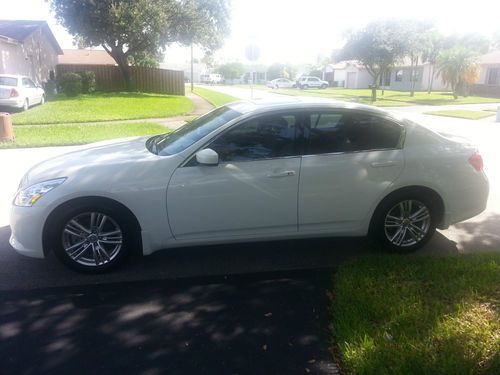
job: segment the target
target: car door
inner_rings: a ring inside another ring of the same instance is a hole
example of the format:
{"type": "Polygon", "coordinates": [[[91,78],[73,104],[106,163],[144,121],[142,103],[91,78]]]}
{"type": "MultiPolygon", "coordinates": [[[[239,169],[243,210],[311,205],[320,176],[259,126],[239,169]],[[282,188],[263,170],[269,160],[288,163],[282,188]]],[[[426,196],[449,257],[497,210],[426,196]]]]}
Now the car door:
{"type": "Polygon", "coordinates": [[[295,139],[296,134],[299,130],[298,118],[295,114],[279,113],[280,114],[263,115],[247,120],[230,128],[203,147],[215,150],[219,156],[219,164],[215,166],[198,165],[194,156],[174,172],[169,184],[167,194],[167,208],[171,231],[177,240],[246,238],[272,236],[284,233],[297,232],[297,198],[299,174],[301,160],[295,139]]]}
{"type": "Polygon", "coordinates": [[[305,154],[302,159],[298,206],[300,232],[327,232],[341,235],[362,234],[373,206],[401,173],[404,166],[404,159],[401,147],[404,131],[401,125],[387,118],[365,112],[354,112],[346,110],[308,112],[306,117],[307,125],[307,144],[305,154]]]}
{"type": "Polygon", "coordinates": [[[31,79],[24,77],[23,79],[22,77],[23,91],[25,92],[25,96],[28,98],[29,104],[30,106],[38,103],[40,99],[37,96],[37,91],[36,86],[31,79]]]}
{"type": "Polygon", "coordinates": [[[312,77],[308,79],[308,85],[311,87],[318,87],[320,86],[320,82],[318,78],[316,78],[312,77]]]}

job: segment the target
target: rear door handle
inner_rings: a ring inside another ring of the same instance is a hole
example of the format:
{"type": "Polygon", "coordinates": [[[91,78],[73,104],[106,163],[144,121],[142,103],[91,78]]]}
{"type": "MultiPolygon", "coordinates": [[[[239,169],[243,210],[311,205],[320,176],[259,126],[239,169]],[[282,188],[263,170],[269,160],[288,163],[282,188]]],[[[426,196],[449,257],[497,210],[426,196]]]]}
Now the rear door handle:
{"type": "Polygon", "coordinates": [[[380,167],[387,167],[396,166],[397,164],[397,162],[393,161],[381,161],[377,162],[372,162],[370,165],[375,168],[380,167]]]}
{"type": "Polygon", "coordinates": [[[268,174],[267,177],[272,178],[290,177],[295,175],[296,174],[295,171],[291,170],[286,171],[280,172],[268,174]]]}

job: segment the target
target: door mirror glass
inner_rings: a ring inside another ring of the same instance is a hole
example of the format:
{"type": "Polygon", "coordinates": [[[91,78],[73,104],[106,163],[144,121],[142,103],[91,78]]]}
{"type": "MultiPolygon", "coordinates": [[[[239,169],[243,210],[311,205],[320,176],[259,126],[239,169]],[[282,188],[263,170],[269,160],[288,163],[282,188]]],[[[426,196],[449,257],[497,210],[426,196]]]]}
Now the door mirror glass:
{"type": "Polygon", "coordinates": [[[199,164],[204,165],[218,165],[219,161],[219,157],[217,153],[213,150],[209,148],[198,151],[196,154],[196,160],[199,164]]]}

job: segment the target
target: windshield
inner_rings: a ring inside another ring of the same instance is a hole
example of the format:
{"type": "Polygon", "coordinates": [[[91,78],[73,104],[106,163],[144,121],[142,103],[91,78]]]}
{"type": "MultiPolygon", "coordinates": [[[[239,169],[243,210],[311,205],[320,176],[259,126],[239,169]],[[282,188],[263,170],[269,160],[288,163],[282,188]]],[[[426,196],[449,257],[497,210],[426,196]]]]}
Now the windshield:
{"type": "Polygon", "coordinates": [[[146,145],[149,151],[161,156],[172,155],[181,152],[216,129],[241,115],[241,113],[225,106],[216,109],[183,126],[174,132],[160,135],[151,138],[147,141],[146,145]]]}
{"type": "Polygon", "coordinates": [[[17,78],[10,77],[0,76],[0,85],[7,86],[17,87],[17,78]]]}

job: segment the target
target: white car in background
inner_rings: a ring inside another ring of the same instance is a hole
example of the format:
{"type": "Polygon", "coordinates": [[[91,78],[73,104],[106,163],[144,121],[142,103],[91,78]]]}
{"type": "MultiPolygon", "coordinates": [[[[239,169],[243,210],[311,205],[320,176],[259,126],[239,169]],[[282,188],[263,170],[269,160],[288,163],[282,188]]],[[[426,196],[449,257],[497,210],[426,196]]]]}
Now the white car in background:
{"type": "Polygon", "coordinates": [[[275,89],[282,88],[294,88],[296,87],[296,83],[288,79],[283,78],[280,78],[269,81],[267,84],[267,87],[275,89]]]}
{"type": "Polygon", "coordinates": [[[17,75],[6,75],[2,74],[0,77],[0,106],[10,107],[24,110],[28,110],[30,106],[38,104],[44,104],[45,100],[45,93],[43,88],[35,83],[28,77],[17,75]]]}
{"type": "Polygon", "coordinates": [[[45,161],[32,168],[22,179],[12,207],[10,244],[21,254],[42,258],[52,250],[62,262],[74,269],[85,272],[96,272],[114,267],[128,254],[137,251],[145,255],[167,248],[207,244],[329,236],[371,236],[391,250],[404,253],[420,248],[431,238],[436,228],[443,228],[477,215],[485,209],[489,191],[489,183],[483,171],[483,161],[476,148],[465,142],[444,136],[375,107],[311,98],[295,98],[267,101],[237,102],[215,109],[171,133],[102,143],[45,161]]]}
{"type": "Polygon", "coordinates": [[[322,80],[317,77],[311,76],[303,76],[299,78],[297,82],[297,86],[302,89],[315,88],[326,89],[329,85],[327,81],[322,80]]]}

